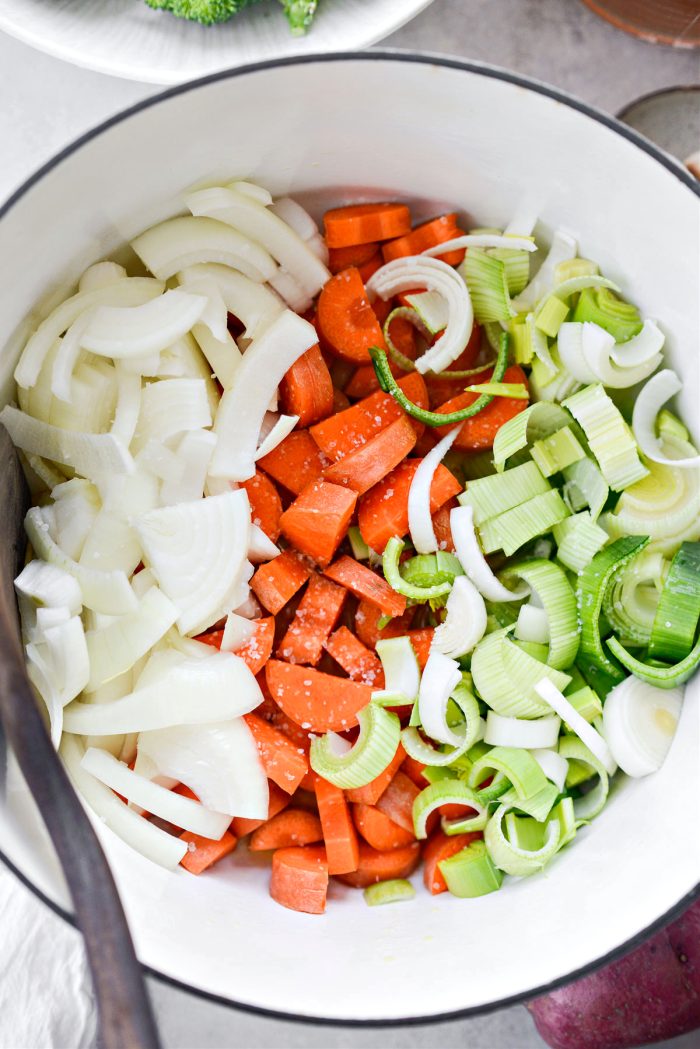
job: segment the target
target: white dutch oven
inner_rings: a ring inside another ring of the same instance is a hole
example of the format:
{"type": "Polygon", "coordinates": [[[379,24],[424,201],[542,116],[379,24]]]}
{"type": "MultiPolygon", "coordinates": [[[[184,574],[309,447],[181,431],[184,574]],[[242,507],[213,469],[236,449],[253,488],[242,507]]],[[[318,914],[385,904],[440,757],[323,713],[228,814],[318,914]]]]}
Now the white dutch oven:
{"type": "MultiPolygon", "coordinates": [[[[698,199],[691,179],[669,159],[625,127],[550,89],[489,67],[419,56],[378,53],[295,60],[240,70],[167,92],[106,123],[58,156],[22,188],[0,214],[0,318],[7,343],[1,355],[3,400],[11,396],[11,372],[29,311],[66,292],[85,266],[114,252],[141,229],[177,211],[181,189],[204,178],[245,176],[279,194],[298,194],[318,215],[329,201],[403,197],[420,203],[425,218],[447,207],[467,212],[479,225],[502,226],[523,201],[538,209],[545,233],[560,224],[579,236],[582,254],[596,259],[668,333],[668,353],[685,380],[680,407],[692,425],[698,420],[698,199]]],[[[680,728],[665,766],[657,775],[619,785],[602,815],[539,876],[508,884],[499,892],[474,901],[431,896],[420,889],[413,903],[371,910],[354,890],[332,887],[326,916],[312,917],[281,909],[267,895],[268,869],[235,856],[204,877],[162,871],[99,827],[126,908],[140,959],[150,970],[195,990],[245,1007],[343,1021],[393,1021],[488,1008],[544,989],[596,964],[665,920],[695,893],[699,875],[700,767],[698,760],[698,681],[689,686],[680,728]]],[[[0,820],[0,851],[36,891],[60,909],[67,908],[65,888],[27,793],[11,776],[7,807],[0,820]]]]}

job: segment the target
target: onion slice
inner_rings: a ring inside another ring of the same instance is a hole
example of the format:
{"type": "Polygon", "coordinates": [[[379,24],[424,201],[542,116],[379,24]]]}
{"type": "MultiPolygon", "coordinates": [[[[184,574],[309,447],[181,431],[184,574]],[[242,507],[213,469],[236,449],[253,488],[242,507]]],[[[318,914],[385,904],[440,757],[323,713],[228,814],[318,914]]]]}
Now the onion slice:
{"type": "Polygon", "coordinates": [[[569,766],[568,760],[558,753],[556,750],[548,748],[534,748],[531,753],[540,766],[548,780],[555,784],[560,792],[564,792],[566,778],[568,774],[569,766]]]}
{"type": "Polygon", "coordinates": [[[643,364],[661,352],[665,342],[665,337],[653,320],[645,319],[641,331],[635,336],[623,343],[617,343],[612,347],[610,356],[615,363],[621,367],[634,367],[643,364]]]}
{"type": "Polygon", "coordinates": [[[538,250],[536,243],[532,239],[521,236],[493,234],[467,234],[434,246],[423,251],[421,256],[433,257],[441,255],[446,252],[470,247],[481,248],[501,248],[534,252],[538,250]]]}
{"type": "Polygon", "coordinates": [[[213,283],[218,289],[228,311],[236,317],[244,326],[244,334],[246,338],[255,339],[265,330],[284,309],[284,304],[276,294],[263,284],[258,283],[224,265],[210,264],[202,264],[183,268],[178,274],[178,282],[185,287],[192,285],[196,288],[203,279],[213,283]]]}
{"type": "Polygon", "coordinates": [[[260,435],[261,440],[255,455],[256,461],[262,458],[276,448],[293,430],[299,420],[299,416],[270,413],[266,413],[260,435]],[[269,421],[272,425],[268,425],[268,416],[273,416],[269,421]],[[263,436],[264,429],[268,431],[263,436]]]}
{"type": "Polygon", "coordinates": [[[556,230],[553,236],[550,249],[538,271],[530,282],[512,303],[513,308],[518,312],[526,312],[532,310],[542,297],[548,293],[554,286],[556,268],[560,263],[575,258],[577,251],[577,242],[571,235],[562,230],[556,230]]]}
{"type": "Polygon", "coordinates": [[[87,632],[86,639],[90,670],[86,687],[91,691],[128,670],[157,643],[174,623],[177,617],[177,608],[155,585],[145,593],[136,611],[116,618],[108,625],[87,632]]]}
{"type": "Polygon", "coordinates": [[[643,453],[651,460],[667,466],[686,469],[700,467],[700,455],[686,458],[672,459],[663,453],[660,439],[655,435],[656,417],[665,403],[682,389],[683,385],[676,373],[668,368],[649,379],[636,398],[633,411],[632,426],[635,437],[643,453]]]}
{"type": "Polygon", "coordinates": [[[682,706],[684,689],[679,687],[668,690],[653,686],[632,675],[614,687],[607,696],[603,708],[603,734],[616,762],[625,773],[632,777],[641,777],[657,771],[664,762],[675,734],[682,706]]]}
{"type": "Polygon", "coordinates": [[[72,468],[81,476],[92,479],[106,473],[121,474],[131,473],[134,469],[133,459],[120,439],[111,434],[82,433],[63,429],[41,421],[7,404],[0,412],[0,422],[5,426],[13,443],[27,453],[39,456],[72,468]]]}
{"type": "Polygon", "coordinates": [[[527,595],[529,588],[525,585],[512,592],[495,577],[485,558],[478,541],[474,524],[472,506],[461,506],[450,510],[450,524],[456,555],[466,574],[485,599],[497,602],[520,600],[527,595]]]}
{"type": "Polygon", "coordinates": [[[515,747],[529,749],[553,747],[557,745],[562,720],[556,715],[548,715],[535,719],[521,719],[513,717],[504,717],[493,711],[487,712],[484,742],[493,746],[515,747]]]}
{"type": "Polygon", "coordinates": [[[207,299],[200,295],[195,295],[180,289],[172,289],[142,305],[129,307],[103,305],[96,308],[91,312],[80,340],[81,347],[98,355],[118,359],[126,359],[161,351],[187,333],[202,316],[208,305],[207,299]]]}
{"type": "Polygon", "coordinates": [[[408,515],[410,535],[417,552],[422,554],[433,553],[439,549],[433,526],[430,505],[431,488],[435,472],[457,437],[462,427],[458,425],[439,441],[421,461],[416,471],[410,486],[408,500],[408,515]]]}
{"type": "Polygon", "coordinates": [[[576,710],[553,683],[548,678],[544,678],[533,687],[537,693],[570,727],[573,731],[603,766],[610,775],[614,773],[616,766],[616,762],[606,741],[576,710]]]}
{"type": "Polygon", "coordinates": [[[421,724],[426,734],[436,741],[456,747],[460,746],[462,739],[447,723],[446,719],[448,702],[453,692],[462,680],[460,668],[457,662],[438,651],[431,650],[429,657],[422,674],[418,699],[418,708],[421,724]]]}
{"type": "Polygon", "coordinates": [[[464,574],[455,579],[446,604],[446,619],[435,631],[431,648],[451,658],[456,659],[471,652],[484,635],[487,624],[487,613],[483,597],[472,581],[464,574]]]}
{"type": "Polygon", "coordinates": [[[253,281],[262,282],[269,280],[275,274],[277,267],[271,256],[263,248],[224,223],[207,217],[184,216],[167,220],[151,228],[133,240],[132,245],[135,252],[153,274],[163,280],[167,280],[179,271],[191,266],[210,263],[222,264],[240,272],[253,281]]]}

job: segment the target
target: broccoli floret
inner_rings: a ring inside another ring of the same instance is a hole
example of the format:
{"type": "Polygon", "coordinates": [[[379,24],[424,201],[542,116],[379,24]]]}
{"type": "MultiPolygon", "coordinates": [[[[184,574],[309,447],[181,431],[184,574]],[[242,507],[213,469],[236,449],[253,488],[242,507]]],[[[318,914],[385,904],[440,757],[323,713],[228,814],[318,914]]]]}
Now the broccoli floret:
{"type": "Polygon", "coordinates": [[[283,5],[284,11],[289,23],[293,35],[303,35],[309,28],[316,12],[318,0],[279,0],[283,5]]]}
{"type": "Polygon", "coordinates": [[[198,22],[204,25],[211,25],[227,21],[244,8],[257,1],[255,0],[146,0],[147,4],[154,9],[168,11],[177,17],[198,22]]]}

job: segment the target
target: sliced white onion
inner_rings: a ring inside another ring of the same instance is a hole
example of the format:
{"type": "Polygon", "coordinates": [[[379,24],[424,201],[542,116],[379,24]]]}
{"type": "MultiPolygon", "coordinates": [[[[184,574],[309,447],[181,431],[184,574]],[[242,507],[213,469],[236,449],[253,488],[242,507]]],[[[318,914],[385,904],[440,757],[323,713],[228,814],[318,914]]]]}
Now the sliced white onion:
{"type": "Polygon", "coordinates": [[[649,379],[636,398],[633,411],[632,426],[635,438],[643,453],[651,460],[668,466],[686,469],[700,467],[700,455],[686,458],[672,459],[664,454],[660,440],[656,435],[656,417],[665,403],[682,389],[683,384],[675,372],[667,368],[649,379]]]}
{"type": "Polygon", "coordinates": [[[255,635],[256,627],[254,622],[235,612],[230,612],[227,617],[220,647],[220,651],[235,652],[255,635]]]}
{"type": "Polygon", "coordinates": [[[173,624],[177,616],[177,610],[170,600],[156,587],[152,587],[142,598],[138,608],[133,612],[117,618],[108,626],[89,631],[86,637],[90,668],[89,680],[86,686],[91,690],[131,669],[137,661],[153,647],[173,624]]]}
{"type": "Polygon", "coordinates": [[[80,339],[83,348],[99,355],[116,359],[125,359],[162,351],[189,331],[203,317],[209,301],[203,296],[192,294],[180,288],[166,291],[163,295],[140,306],[130,307],[98,306],[89,314],[89,321],[80,339]]]}
{"type": "Polygon", "coordinates": [[[290,311],[286,311],[275,319],[259,338],[254,340],[246,351],[233,388],[224,393],[216,416],[215,431],[219,439],[210,468],[210,474],[239,482],[254,476],[258,436],[270,399],[286,372],[298,358],[317,342],[317,336],[313,325],[290,311]]]}
{"type": "Polygon", "coordinates": [[[237,607],[233,610],[236,614],[247,619],[252,620],[259,618],[264,614],[254,594],[250,591],[247,598],[237,607]]]}
{"type": "Polygon", "coordinates": [[[281,267],[269,283],[274,290],[294,312],[303,314],[312,306],[313,298],[307,294],[304,288],[295,277],[281,267]]]}
{"type": "Polygon", "coordinates": [[[214,283],[221,295],[228,311],[244,325],[246,338],[255,339],[265,330],[284,309],[284,304],[280,297],[264,284],[259,284],[226,266],[212,264],[187,267],[177,274],[180,285],[187,287],[194,282],[196,286],[203,278],[214,283]]]}
{"type": "Polygon", "coordinates": [[[538,220],[539,215],[542,209],[540,204],[536,205],[534,200],[522,199],[518,206],[512,218],[504,228],[504,235],[510,235],[523,237],[532,235],[538,220]]]}
{"type": "Polygon", "coordinates": [[[114,792],[81,767],[84,748],[81,742],[73,736],[65,734],[62,740],[60,751],[74,785],[103,824],[108,827],[128,844],[150,860],[170,870],[175,870],[187,851],[187,842],[162,830],[138,814],[118,798],[114,792]]]}
{"type": "Polygon", "coordinates": [[[529,592],[526,584],[513,591],[508,589],[494,575],[485,558],[478,541],[473,520],[473,508],[468,506],[454,508],[450,513],[450,526],[457,557],[465,572],[485,599],[498,602],[520,600],[529,592]]]}
{"type": "MultiPolygon", "coordinates": [[[[557,339],[557,345],[563,367],[580,382],[588,384],[597,382],[598,378],[583,349],[583,338],[587,323],[571,322],[564,322],[560,327],[557,339]]],[[[611,344],[610,339],[614,345],[614,338],[597,325],[589,325],[596,332],[601,332],[603,337],[603,344],[609,349],[611,344]]]]}
{"type": "Polygon", "coordinates": [[[269,206],[274,202],[271,194],[266,188],[245,180],[237,180],[230,183],[231,188],[265,206],[269,206]]]}
{"type": "Polygon", "coordinates": [[[233,185],[226,188],[205,189],[188,195],[185,201],[193,214],[210,216],[232,227],[263,246],[287,273],[292,275],[311,301],[330,277],[330,273],[299,235],[273,211],[237,191],[233,185]]]}
{"type": "Polygon", "coordinates": [[[408,302],[418,315],[419,319],[430,334],[435,334],[445,329],[449,321],[449,306],[445,298],[436,291],[426,291],[406,296],[408,302]]]}
{"type": "Polygon", "coordinates": [[[83,605],[96,611],[111,615],[119,615],[129,612],[137,607],[137,601],[125,572],[115,571],[99,571],[84,566],[67,557],[56,544],[51,534],[50,517],[44,511],[48,508],[32,507],[25,516],[25,528],[34,551],[39,557],[64,570],[74,577],[80,588],[83,605]]]}
{"type": "Polygon", "coordinates": [[[456,659],[471,652],[484,635],[487,624],[487,613],[483,597],[471,580],[466,575],[456,577],[446,603],[446,620],[435,630],[431,648],[449,657],[456,659]]]}
{"type": "Polygon", "coordinates": [[[179,271],[191,266],[210,263],[221,264],[239,271],[255,282],[267,281],[275,274],[277,267],[269,253],[263,248],[224,223],[207,217],[184,216],[168,220],[148,230],[132,241],[132,247],[150,271],[164,281],[179,271]]]}
{"type": "Polygon", "coordinates": [[[117,388],[117,400],[114,418],[110,431],[113,436],[118,439],[128,448],[133,438],[139,417],[141,402],[141,375],[127,371],[121,364],[116,364],[117,388]]]}
{"type": "Polygon", "coordinates": [[[367,290],[371,297],[378,296],[385,300],[398,293],[421,288],[437,292],[443,296],[449,306],[449,322],[444,332],[431,348],[416,361],[416,369],[421,373],[444,370],[464,351],[472,332],[474,319],[471,300],[465,281],[452,267],[437,259],[419,256],[396,259],[383,266],[372,276],[367,284],[367,290]]]}
{"type": "Polygon", "coordinates": [[[146,384],[142,391],[140,412],[133,443],[134,450],[139,452],[151,438],[163,442],[178,433],[207,428],[213,422],[204,379],[179,378],[160,380],[146,384]]]}
{"type": "Polygon", "coordinates": [[[35,558],[25,566],[14,582],[17,593],[23,595],[37,607],[66,607],[71,615],[79,614],[82,608],[82,597],[77,581],[69,572],[57,566],[35,558]]]}
{"type": "Polygon", "coordinates": [[[569,726],[600,762],[611,776],[616,770],[616,762],[605,739],[580,715],[572,705],[548,678],[544,678],[533,687],[535,691],[569,726]]]}
{"type": "Polygon", "coordinates": [[[408,637],[403,636],[394,638],[380,639],[376,644],[376,651],[381,661],[384,673],[384,688],[373,693],[373,698],[395,697],[398,704],[410,704],[418,697],[421,675],[415,651],[408,637]]]}
{"type": "Polygon", "coordinates": [[[621,367],[611,361],[611,354],[616,344],[613,336],[594,322],[572,323],[562,323],[558,338],[559,351],[564,365],[582,382],[600,381],[609,388],[620,389],[635,385],[647,378],[655,369],[662,360],[659,353],[632,367],[621,367]],[[586,377],[590,375],[594,376],[592,380],[586,377]]]}
{"type": "Polygon", "coordinates": [[[461,737],[448,726],[446,719],[448,702],[452,693],[461,680],[461,673],[458,663],[437,651],[431,651],[421,678],[418,702],[420,720],[425,733],[438,742],[458,747],[462,741],[461,737]]]}
{"type": "Polygon", "coordinates": [[[54,501],[52,509],[53,525],[53,532],[56,542],[67,555],[74,560],[79,560],[85,541],[92,529],[101,505],[98,491],[91,483],[81,478],[76,477],[56,486],[51,493],[54,501]]]}
{"type": "Polygon", "coordinates": [[[250,538],[247,557],[255,564],[271,560],[280,553],[279,548],[272,542],[261,528],[252,522],[251,527],[250,538]]]}
{"type": "Polygon", "coordinates": [[[6,428],[15,446],[30,454],[34,454],[72,468],[81,476],[92,479],[104,473],[131,473],[134,469],[134,461],[122,442],[112,434],[98,434],[69,431],[39,420],[7,404],[0,413],[0,421],[6,428]]]}
{"type": "Polygon", "coordinates": [[[264,418],[260,433],[260,441],[255,456],[255,460],[261,459],[279,445],[293,430],[299,420],[299,416],[281,414],[276,416],[271,412],[267,412],[264,418]]]}
{"type": "Polygon", "coordinates": [[[175,483],[179,481],[182,475],[183,467],[174,451],[161,441],[150,437],[136,457],[139,468],[145,468],[160,480],[175,483]]]}
{"type": "Polygon", "coordinates": [[[79,616],[72,616],[64,622],[48,627],[43,631],[43,642],[45,659],[51,670],[51,681],[57,692],[59,700],[64,706],[75,698],[87,686],[89,671],[89,659],[84,628],[79,616]]]}
{"type": "Polygon", "coordinates": [[[471,247],[480,248],[502,248],[534,252],[538,250],[537,246],[534,241],[523,236],[490,234],[466,234],[424,250],[421,254],[428,257],[434,257],[450,251],[471,247]]]}
{"type": "Polygon", "coordinates": [[[142,674],[135,691],[110,703],[92,704],[74,702],[64,712],[65,731],[81,734],[119,734],[188,725],[204,724],[238,717],[255,709],[262,701],[263,697],[255,678],[243,660],[230,653],[212,651],[209,646],[209,654],[201,658],[174,652],[177,660],[157,660],[153,668],[142,674]]]}
{"type": "Polygon", "coordinates": [[[25,648],[27,674],[36,694],[44,704],[49,720],[49,731],[53,747],[58,749],[61,740],[63,729],[63,707],[54,682],[52,667],[46,658],[45,646],[40,643],[28,643],[25,648]]]}
{"type": "Polygon", "coordinates": [[[97,515],[80,554],[79,563],[87,568],[96,569],[106,572],[120,570],[130,577],[141,560],[142,550],[135,532],[124,514],[103,507],[97,515]]]}
{"type": "Polygon", "coordinates": [[[603,708],[603,733],[616,762],[628,776],[641,777],[657,771],[664,762],[674,737],[681,711],[684,691],[682,687],[667,690],[655,687],[631,675],[613,688],[606,698],[603,708]]]}
{"type": "Polygon", "coordinates": [[[415,473],[410,486],[408,498],[408,518],[410,535],[417,552],[423,554],[437,552],[438,544],[435,534],[432,519],[430,501],[431,488],[435,472],[457,437],[462,427],[460,423],[455,427],[433,447],[421,461],[415,473]]]}
{"type": "Polygon", "coordinates": [[[535,356],[544,363],[553,376],[557,375],[558,369],[551,355],[547,339],[543,332],[538,328],[535,322],[535,314],[531,312],[527,316],[525,321],[528,332],[528,337],[532,346],[535,356]]]}
{"type": "Polygon", "coordinates": [[[85,270],[80,279],[78,285],[79,292],[87,292],[108,286],[128,277],[126,269],[118,263],[106,260],[92,265],[85,270]]]}
{"type": "Polygon", "coordinates": [[[532,755],[538,763],[547,778],[556,785],[561,793],[564,789],[569,767],[569,762],[555,750],[551,749],[543,749],[537,748],[532,750],[532,755]]]}
{"type": "Polygon", "coordinates": [[[492,711],[488,711],[486,718],[486,726],[484,740],[488,745],[530,749],[556,747],[562,720],[556,715],[547,716],[531,720],[520,719],[513,717],[504,717],[492,711]]]}
{"type": "Polygon", "coordinates": [[[237,369],[241,361],[241,353],[233,337],[227,332],[222,340],[216,339],[208,328],[198,323],[193,329],[192,333],[206,359],[211,367],[212,371],[224,390],[228,389],[232,386],[237,369]]]}
{"type": "Polygon", "coordinates": [[[36,607],[36,636],[42,636],[45,630],[54,626],[67,622],[71,619],[71,614],[68,608],[64,607],[36,607]]]}
{"type": "Polygon", "coordinates": [[[210,810],[197,802],[151,781],[121,762],[107,751],[89,747],[85,752],[81,760],[82,769],[138,807],[183,829],[212,840],[220,840],[230,823],[230,815],[210,810]]]}
{"type": "Polygon", "coordinates": [[[514,309],[518,312],[526,312],[531,311],[543,296],[553,289],[554,283],[555,269],[562,262],[575,258],[577,251],[577,243],[574,237],[562,230],[556,230],[553,236],[550,249],[538,271],[529,283],[512,303],[514,309]]]}
{"type": "Polygon", "coordinates": [[[104,304],[116,306],[135,306],[145,303],[162,294],[164,285],[159,280],[135,277],[116,281],[110,284],[88,291],[82,291],[61,303],[40,325],[28,341],[22,353],[14,375],[18,386],[27,388],[35,385],[43,364],[57,340],[81,315],[91,308],[104,304]]]}
{"type": "Polygon", "coordinates": [[[223,607],[227,612],[236,606],[235,598],[245,568],[250,539],[250,508],[246,491],[240,490],[150,511],[135,520],[134,525],[149,564],[163,591],[178,608],[178,629],[184,634],[201,632],[219,619],[223,607]]]}
{"type": "Polygon", "coordinates": [[[321,235],[315,221],[299,203],[291,198],[283,197],[273,202],[270,210],[291,227],[305,242],[313,253],[327,266],[330,255],[325,240],[321,235]]]}
{"type": "Polygon", "coordinates": [[[217,439],[215,434],[208,430],[199,429],[186,432],[179,441],[175,451],[176,458],[181,467],[178,478],[163,479],[160,493],[161,503],[166,506],[184,502],[190,502],[202,498],[207,474],[217,439]]]}
{"type": "Polygon", "coordinates": [[[141,733],[138,742],[138,759],[149,758],[159,774],[172,777],[188,786],[208,809],[250,819],[267,819],[269,796],[268,781],[261,763],[256,743],[244,720],[238,719],[206,725],[179,727],[141,733]]]}
{"type": "Polygon", "coordinates": [[[550,639],[550,631],[549,620],[544,608],[536,606],[533,600],[521,606],[515,628],[515,635],[519,640],[544,644],[548,643],[550,639]]]}
{"type": "Polygon", "coordinates": [[[634,367],[643,364],[661,352],[665,342],[665,337],[653,320],[645,319],[641,331],[635,336],[623,343],[616,343],[612,349],[610,355],[613,361],[621,367],[634,367]]]}
{"type": "Polygon", "coordinates": [[[95,308],[82,313],[71,326],[59,342],[59,346],[54,359],[51,371],[51,391],[54,396],[69,404],[73,401],[73,374],[81,354],[82,339],[91,321],[95,308]]]}

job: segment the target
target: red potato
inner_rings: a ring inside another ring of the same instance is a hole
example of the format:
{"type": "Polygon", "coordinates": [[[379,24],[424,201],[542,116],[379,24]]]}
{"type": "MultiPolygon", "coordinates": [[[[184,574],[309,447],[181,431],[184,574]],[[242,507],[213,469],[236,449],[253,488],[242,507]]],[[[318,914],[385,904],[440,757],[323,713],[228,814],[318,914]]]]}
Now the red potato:
{"type": "Polygon", "coordinates": [[[528,1006],[540,1035],[552,1049],[627,1049],[671,1038],[700,1028],[700,898],[677,920],[631,953],[603,969],[531,1002],[528,1006]]]}

